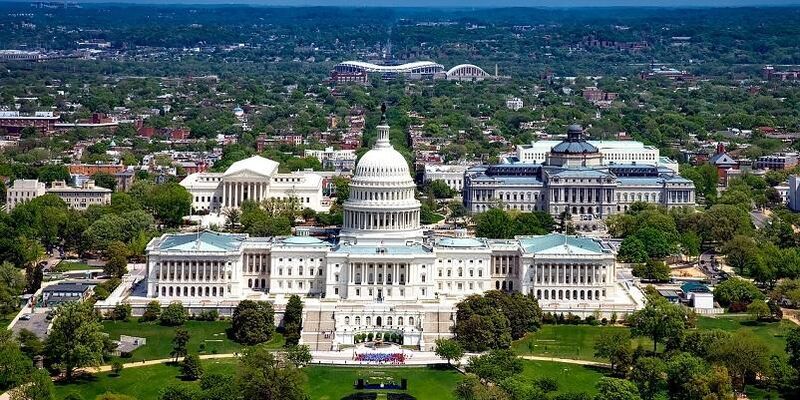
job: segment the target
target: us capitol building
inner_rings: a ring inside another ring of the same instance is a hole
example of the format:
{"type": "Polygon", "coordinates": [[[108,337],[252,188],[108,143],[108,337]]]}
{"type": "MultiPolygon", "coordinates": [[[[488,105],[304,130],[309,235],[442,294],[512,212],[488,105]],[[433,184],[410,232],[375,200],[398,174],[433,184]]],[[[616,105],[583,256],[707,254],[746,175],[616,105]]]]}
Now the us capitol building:
{"type": "Polygon", "coordinates": [[[193,312],[214,308],[228,316],[239,301],[246,299],[268,301],[275,305],[277,324],[290,295],[297,294],[304,298],[304,311],[302,341],[314,350],[329,350],[353,343],[354,334],[383,331],[402,332],[404,344],[430,350],[437,338],[451,336],[456,303],[467,296],[495,289],[535,295],[544,311],[585,316],[596,314],[607,316],[615,312],[621,317],[642,305],[641,293],[626,281],[617,279],[614,248],[607,243],[590,238],[552,234],[503,240],[467,237],[463,232],[452,237],[425,237],[420,223],[420,203],[415,197],[415,188],[406,159],[389,143],[389,128],[382,117],[376,145],[360,159],[351,183],[349,199],[344,203],[344,220],[338,243],[325,242],[298,231],[295,236],[267,238],[207,231],[182,234],[166,234],[151,241],[147,247],[146,273],[125,299],[139,313],[149,301],[158,300],[163,306],[178,300],[193,312]]]}

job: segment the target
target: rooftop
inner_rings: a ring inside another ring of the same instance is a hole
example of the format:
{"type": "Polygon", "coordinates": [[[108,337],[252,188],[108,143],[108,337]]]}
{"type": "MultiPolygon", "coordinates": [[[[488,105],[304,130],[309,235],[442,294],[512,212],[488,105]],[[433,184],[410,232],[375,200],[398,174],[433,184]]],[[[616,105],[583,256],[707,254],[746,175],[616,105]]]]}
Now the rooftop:
{"type": "Polygon", "coordinates": [[[156,249],[160,251],[187,252],[195,252],[199,251],[206,252],[220,252],[237,251],[246,239],[248,235],[240,234],[232,234],[220,233],[209,231],[205,231],[198,233],[192,233],[164,235],[156,245],[156,249]]]}
{"type": "Polygon", "coordinates": [[[585,255],[594,254],[603,254],[604,250],[599,242],[590,238],[552,233],[541,236],[520,237],[519,242],[526,252],[545,255],[554,254],[581,254],[585,255]]]}

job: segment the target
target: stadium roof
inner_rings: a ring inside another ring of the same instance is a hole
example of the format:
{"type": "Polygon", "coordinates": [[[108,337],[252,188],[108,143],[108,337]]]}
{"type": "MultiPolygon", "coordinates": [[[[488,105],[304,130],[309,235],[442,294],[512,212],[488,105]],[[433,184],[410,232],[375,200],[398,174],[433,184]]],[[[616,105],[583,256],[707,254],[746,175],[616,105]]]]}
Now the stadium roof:
{"type": "Polygon", "coordinates": [[[374,73],[410,73],[419,68],[436,68],[443,71],[444,69],[443,65],[430,61],[419,61],[397,65],[378,65],[366,62],[358,61],[346,61],[337,65],[352,67],[362,69],[367,72],[374,73]]]}

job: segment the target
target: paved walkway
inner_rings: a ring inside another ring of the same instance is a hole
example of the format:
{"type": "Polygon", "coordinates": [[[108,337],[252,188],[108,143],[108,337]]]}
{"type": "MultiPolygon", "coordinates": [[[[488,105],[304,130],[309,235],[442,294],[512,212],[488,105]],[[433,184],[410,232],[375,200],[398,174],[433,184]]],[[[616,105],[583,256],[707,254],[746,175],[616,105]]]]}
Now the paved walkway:
{"type": "Polygon", "coordinates": [[[605,368],[611,368],[610,364],[601,362],[585,360],[571,359],[549,357],[539,356],[521,356],[519,357],[526,360],[539,361],[548,361],[562,363],[581,365],[588,366],[593,366],[605,368]]]}
{"type": "MultiPolygon", "coordinates": [[[[312,351],[312,364],[353,366],[357,365],[370,366],[394,366],[390,364],[381,364],[353,361],[353,351],[343,350],[345,351],[312,351]]],[[[416,366],[436,364],[445,364],[447,363],[432,352],[405,351],[409,356],[403,366],[416,366]]],[[[595,361],[538,356],[518,356],[523,359],[534,361],[545,361],[606,368],[610,368],[610,364],[595,361]]],[[[167,358],[124,363],[122,368],[135,368],[168,363],[174,361],[174,358],[167,358]]],[[[227,353],[225,354],[216,354],[200,355],[199,358],[203,360],[216,359],[226,359],[238,357],[238,353],[227,353]]],[[[86,372],[93,373],[108,372],[112,370],[111,365],[101,365],[103,366],[80,369],[86,372]]],[[[459,362],[466,365],[470,357],[478,354],[466,354],[459,362]]]]}

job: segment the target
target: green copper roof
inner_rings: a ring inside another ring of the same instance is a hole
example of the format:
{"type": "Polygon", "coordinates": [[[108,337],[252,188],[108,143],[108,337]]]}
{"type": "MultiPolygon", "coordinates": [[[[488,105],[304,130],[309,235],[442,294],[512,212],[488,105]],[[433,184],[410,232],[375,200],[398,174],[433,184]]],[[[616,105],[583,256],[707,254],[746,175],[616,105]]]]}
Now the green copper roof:
{"type": "Polygon", "coordinates": [[[229,234],[206,231],[198,233],[190,233],[169,235],[162,240],[158,247],[158,251],[180,251],[191,252],[195,251],[210,252],[222,252],[237,251],[246,238],[246,235],[240,234],[229,234]]]}
{"type": "Polygon", "coordinates": [[[317,238],[308,236],[291,236],[282,240],[282,243],[288,245],[326,245],[327,243],[317,238]]]}
{"type": "Polygon", "coordinates": [[[448,247],[486,247],[485,243],[479,240],[472,238],[444,238],[436,242],[437,246],[448,247]]]}
{"type": "Polygon", "coordinates": [[[602,254],[603,250],[600,244],[596,241],[590,238],[557,234],[554,233],[542,236],[525,237],[518,240],[527,253],[546,254],[602,254]]]}

